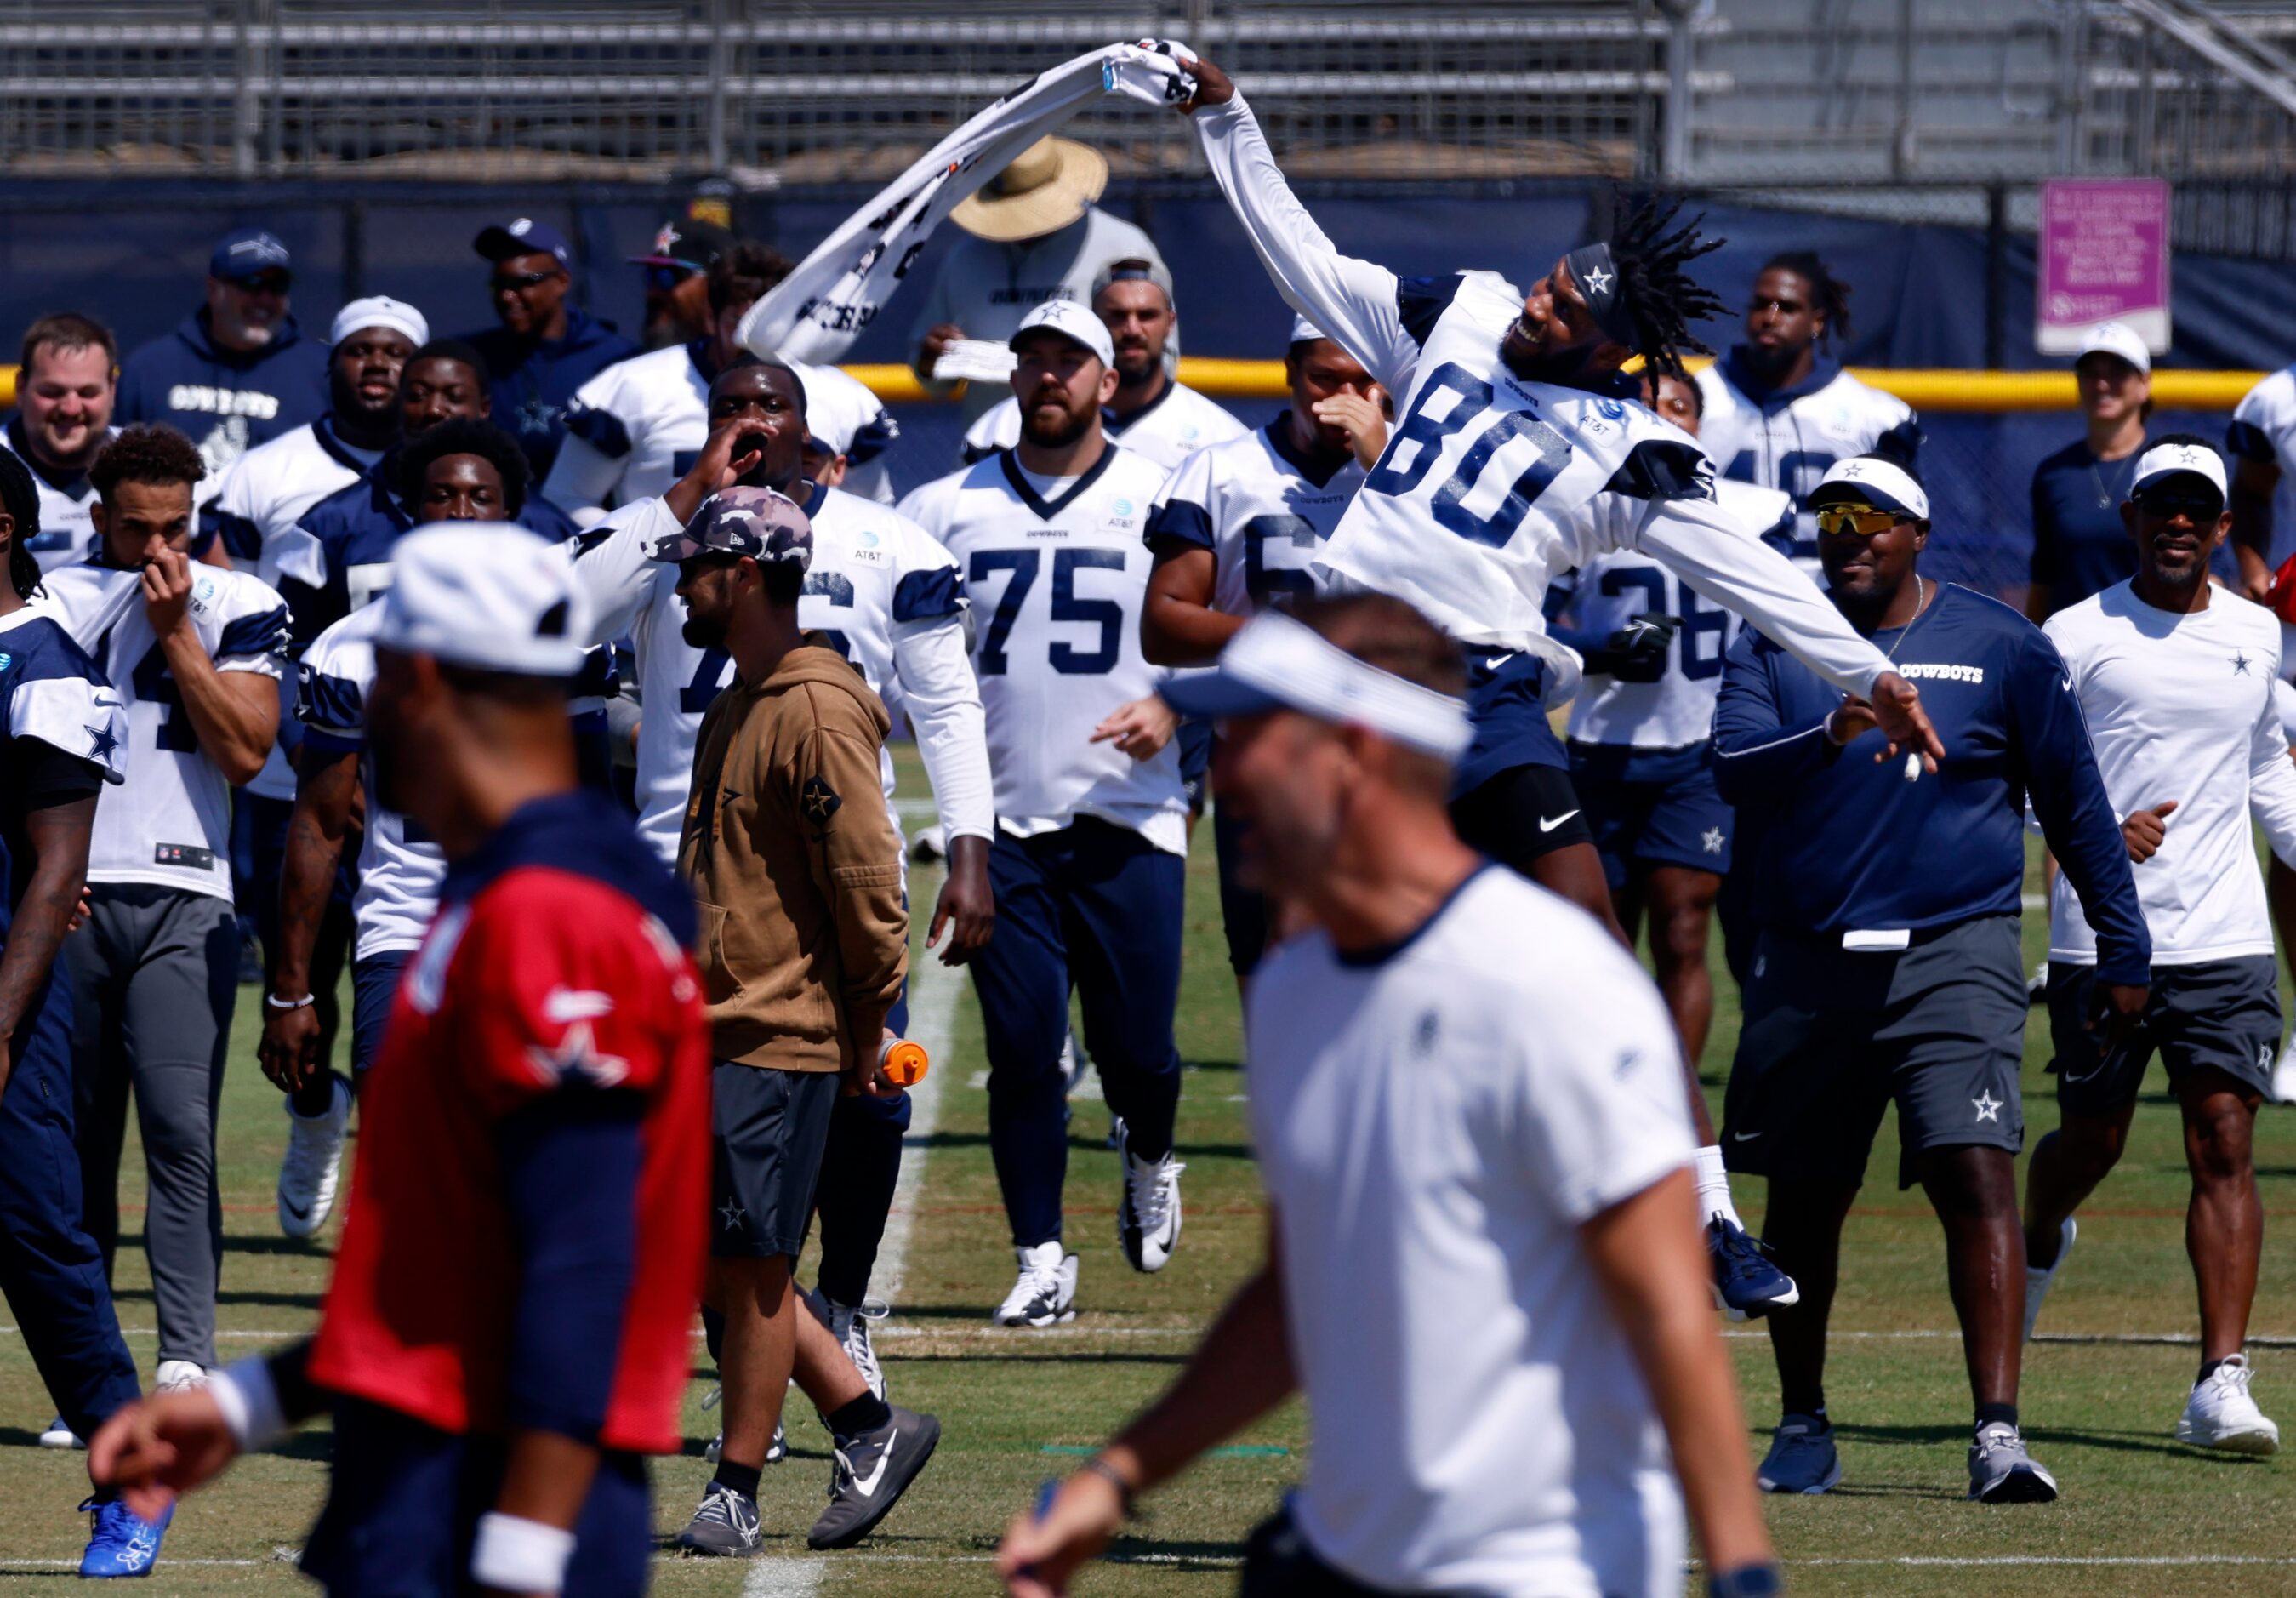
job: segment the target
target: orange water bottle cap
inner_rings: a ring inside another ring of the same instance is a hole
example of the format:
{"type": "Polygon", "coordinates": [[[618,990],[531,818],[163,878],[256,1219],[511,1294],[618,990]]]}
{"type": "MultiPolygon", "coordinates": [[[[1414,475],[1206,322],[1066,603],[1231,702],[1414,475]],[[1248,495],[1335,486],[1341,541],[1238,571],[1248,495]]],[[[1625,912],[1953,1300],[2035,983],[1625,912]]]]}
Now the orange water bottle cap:
{"type": "Polygon", "coordinates": [[[926,1075],[929,1067],[927,1050],[920,1044],[906,1039],[887,1040],[881,1054],[881,1070],[887,1080],[904,1089],[913,1087],[926,1075]]]}

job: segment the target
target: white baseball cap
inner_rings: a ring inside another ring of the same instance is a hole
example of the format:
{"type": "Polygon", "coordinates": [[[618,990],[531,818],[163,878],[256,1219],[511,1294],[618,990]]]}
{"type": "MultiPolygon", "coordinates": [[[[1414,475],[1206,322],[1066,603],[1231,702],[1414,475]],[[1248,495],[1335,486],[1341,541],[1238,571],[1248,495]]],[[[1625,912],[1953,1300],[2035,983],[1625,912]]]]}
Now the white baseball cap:
{"type": "Polygon", "coordinates": [[[1026,334],[1039,328],[1049,329],[1089,350],[1105,366],[1113,366],[1114,355],[1112,340],[1098,315],[1082,303],[1065,299],[1054,299],[1045,302],[1024,317],[1008,345],[1016,350],[1026,334]]]}
{"type": "Polygon", "coordinates": [[[390,296],[364,297],[348,303],[339,310],[332,325],[328,343],[340,344],[355,334],[366,328],[381,327],[398,332],[418,349],[430,341],[426,317],[415,307],[390,296]]]}
{"type": "Polygon", "coordinates": [[[572,582],[570,564],[549,541],[511,523],[457,522],[434,524],[410,531],[393,548],[394,581],[385,596],[375,638],[377,647],[472,668],[539,677],[572,677],[581,666],[592,623],[586,597],[572,582]]]}
{"type": "Polygon", "coordinates": [[[2142,337],[2123,323],[2107,321],[2092,326],[2085,335],[2074,363],[2077,368],[2080,360],[2094,353],[2108,353],[2119,358],[2141,373],[2149,375],[2151,370],[2151,354],[2142,337]]]}
{"type": "Polygon", "coordinates": [[[1809,494],[1808,503],[1812,510],[1834,503],[1862,502],[1919,522],[1930,518],[1930,507],[1925,491],[1911,474],[1891,462],[1869,455],[1842,459],[1827,470],[1819,486],[1809,494]]]}
{"type": "Polygon", "coordinates": [[[1303,342],[1321,340],[1329,336],[1307,317],[1295,314],[1289,340],[1289,343],[1295,344],[1303,342]]]}
{"type": "Polygon", "coordinates": [[[2228,494],[2228,479],[2222,457],[2212,448],[2203,445],[2168,442],[2152,446],[2139,458],[2129,491],[2132,498],[2152,484],[2172,476],[2189,474],[2203,478],[2212,486],[2221,502],[2228,494]]]}

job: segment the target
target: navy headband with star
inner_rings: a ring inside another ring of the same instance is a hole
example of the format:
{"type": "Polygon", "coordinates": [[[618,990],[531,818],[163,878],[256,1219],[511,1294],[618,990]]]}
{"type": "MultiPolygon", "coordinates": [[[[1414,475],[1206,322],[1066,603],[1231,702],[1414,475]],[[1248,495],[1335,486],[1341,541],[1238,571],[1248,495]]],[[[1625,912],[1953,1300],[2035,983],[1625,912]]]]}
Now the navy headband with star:
{"type": "Polygon", "coordinates": [[[1609,244],[1599,242],[1577,248],[1565,257],[1565,264],[1579,289],[1597,325],[1611,338],[1632,348],[1638,334],[1627,305],[1623,286],[1609,244]]]}

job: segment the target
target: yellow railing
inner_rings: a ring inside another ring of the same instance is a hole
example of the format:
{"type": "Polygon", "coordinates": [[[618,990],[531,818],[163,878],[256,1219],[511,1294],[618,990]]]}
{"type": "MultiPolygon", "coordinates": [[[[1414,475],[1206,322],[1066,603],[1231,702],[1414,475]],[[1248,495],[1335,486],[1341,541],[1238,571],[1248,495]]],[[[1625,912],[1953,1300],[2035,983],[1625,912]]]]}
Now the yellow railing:
{"type": "MultiPolygon", "coordinates": [[[[1895,369],[1852,367],[1857,376],[1925,413],[1996,413],[2072,410],[2078,404],[2073,377],[2069,371],[2007,372],[1957,369],[1895,369]]],[[[1281,361],[1182,358],[1180,379],[1215,400],[1280,400],[1286,393],[1281,361]]],[[[2230,411],[2267,374],[2250,371],[2161,370],[2152,376],[2152,398],[2164,409],[2230,411]]],[[[903,404],[931,401],[907,367],[890,364],[857,364],[845,368],[887,403],[903,404]]],[[[0,365],[0,408],[15,404],[18,367],[0,365]]]]}

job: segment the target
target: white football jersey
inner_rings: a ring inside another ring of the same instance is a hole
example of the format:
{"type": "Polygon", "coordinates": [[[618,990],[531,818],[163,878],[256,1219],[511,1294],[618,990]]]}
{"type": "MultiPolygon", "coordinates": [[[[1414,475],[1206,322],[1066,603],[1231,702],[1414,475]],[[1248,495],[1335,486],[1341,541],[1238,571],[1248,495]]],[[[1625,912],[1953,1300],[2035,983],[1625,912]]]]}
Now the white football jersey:
{"type": "Polygon", "coordinates": [[[2296,367],[2286,367],[2267,376],[2242,399],[2227,430],[2226,449],[2234,457],[2277,465],[2284,475],[2296,476],[2296,367]]]}
{"type": "MultiPolygon", "coordinates": [[[[1599,556],[1569,579],[1570,606],[1579,631],[1603,638],[1641,615],[1669,615],[1681,619],[1662,676],[1655,682],[1631,682],[1603,675],[1589,674],[1572,704],[1567,736],[1574,741],[1651,749],[1677,749],[1709,740],[1726,654],[1743,625],[1739,615],[1702,598],[1660,564],[1636,551],[1617,551],[1599,556]]],[[[1720,506],[1740,518],[1749,537],[1792,537],[1793,504],[1784,493],[1727,480],[1715,484],[1720,506]]]]}
{"type": "Polygon", "coordinates": [[[1696,375],[1703,402],[1699,437],[1723,477],[1785,492],[1798,509],[1793,559],[1814,576],[1819,575],[1815,515],[1804,508],[1808,498],[1836,462],[1882,449],[1911,465],[1921,436],[1915,413],[1903,401],[1863,383],[1831,360],[1820,358],[1808,382],[1756,400],[1741,385],[1733,356],[1726,356],[1696,375]]]}
{"type": "Polygon", "coordinates": [[[1245,619],[1292,596],[1315,593],[1319,585],[1312,569],[1318,552],[1365,480],[1365,471],[1352,457],[1320,483],[1309,474],[1310,467],[1292,451],[1288,410],[1261,428],[1197,451],[1183,461],[1160,490],[1146,533],[1152,550],[1187,545],[1211,549],[1217,562],[1212,609],[1245,619]]]}
{"type": "MultiPolygon", "coordinates": [[[[603,369],[578,389],[568,413],[568,432],[541,492],[581,521],[611,506],[628,506],[661,496],[690,470],[709,441],[708,396],[710,382],[696,362],[693,343],[643,354],[603,369]]],[[[884,422],[883,408],[872,391],[837,367],[792,364],[808,394],[808,415],[815,403],[884,422]]],[[[854,468],[863,497],[887,499],[890,491],[873,490],[859,467],[854,468]]]]}
{"type": "MultiPolygon", "coordinates": [[[[201,510],[201,527],[219,536],[238,569],[251,571],[264,584],[276,586],[284,575],[315,589],[325,586],[324,556],[319,543],[299,526],[304,514],[322,500],[362,478],[381,454],[348,446],[333,432],[331,415],[250,449],[226,468],[216,493],[201,510]]],[[[282,750],[275,746],[261,773],[246,786],[249,793],[266,798],[292,799],[294,774],[282,750]]],[[[292,713],[291,698],[283,703],[283,714],[292,713]]]]}
{"type": "MultiPolygon", "coordinates": [[[[92,884],[142,883],[231,899],[229,783],[198,746],[196,733],[138,596],[141,574],[84,563],[45,576],[50,610],[94,660],[126,707],[128,746],[126,785],[99,806],[91,840],[87,879],[92,884]]],[[[186,618],[218,671],[254,673],[275,680],[283,677],[290,622],[289,609],[272,588],[249,573],[193,564],[186,618]]]]}
{"type": "Polygon", "coordinates": [[[1377,1590],[1531,1598],[1680,1594],[1686,1531],[1662,1431],[1628,1338],[1589,1261],[1580,1226],[1691,1164],[1693,1153],[1675,1036],[1658,993],[1631,956],[1578,909],[1510,871],[1487,864],[1396,951],[1377,960],[1343,960],[1320,928],[1271,951],[1247,993],[1251,1138],[1277,1228],[1291,1351],[1317,1445],[1292,1505],[1301,1534],[1316,1553],[1377,1590]]]}
{"type": "MultiPolygon", "coordinates": [[[[1103,408],[1104,436],[1169,471],[1176,468],[1193,452],[1242,436],[1250,431],[1218,403],[1176,381],[1168,381],[1158,400],[1120,422],[1103,408]]],[[[1021,438],[1021,416],[1017,399],[1010,395],[975,421],[964,436],[964,457],[968,463],[1013,446],[1021,438]]]]}
{"type": "Polygon", "coordinates": [[[1212,171],[1285,301],[1356,356],[1398,401],[1398,424],[1318,560],[1338,582],[1401,597],[1467,646],[1538,656],[1545,668],[1541,695],[1552,704],[1576,691],[1579,657],[1546,635],[1544,606],[1552,579],[1612,548],[1639,548],[1657,557],[1706,597],[1737,611],[1834,684],[1863,694],[1888,663],[1783,556],[1745,538],[1712,497],[1711,471],[1696,441],[1628,398],[1522,381],[1503,364],[1500,348],[1523,309],[1523,293],[1498,274],[1479,271],[1404,281],[1377,264],[1341,255],[1292,193],[1242,96],[1191,117],[1212,171]]]}
{"type": "Polygon", "coordinates": [[[297,713],[306,728],[305,747],[317,752],[358,753],[367,803],[353,911],[357,959],[417,948],[435,912],[447,863],[438,846],[404,815],[383,805],[365,721],[375,674],[373,641],[382,609],[380,600],[369,603],[330,626],[307,647],[299,665],[297,713]]]}
{"type": "Polygon", "coordinates": [[[1136,830],[1160,850],[1185,853],[1185,805],[1176,740],[1146,762],[1089,739],[1095,726],[1121,705],[1153,695],[1168,674],[1140,654],[1139,622],[1152,558],[1144,539],[1145,522],[1166,473],[1145,458],[1110,445],[1096,463],[1048,503],[1007,451],[914,490],[901,507],[955,556],[974,614],[972,658],[984,704],[997,825],[1021,837],[1065,828],[1084,814],[1136,830]]]}
{"type": "MultiPolygon", "coordinates": [[[[54,482],[30,453],[20,416],[11,418],[0,433],[0,446],[24,461],[32,474],[38,501],[40,531],[24,546],[35,556],[44,572],[52,572],[88,559],[95,538],[91,510],[98,497],[84,471],[63,485],[54,482]]],[[[120,429],[112,426],[105,436],[116,437],[120,429]]]]}
{"type": "MultiPolygon", "coordinates": [[[[963,594],[952,556],[907,516],[837,489],[818,488],[808,507],[816,547],[799,613],[802,626],[827,633],[882,698],[900,701],[918,729],[921,750],[951,834],[987,836],[991,821],[978,693],[950,668],[962,663],[963,594]]],[[[636,754],[639,829],[667,861],[675,862],[702,713],[734,677],[730,655],[686,644],[676,564],[652,561],[646,551],[679,529],[676,520],[657,498],[620,512],[570,545],[574,575],[592,597],[598,641],[628,636],[638,664],[641,708],[636,754]]],[[[885,754],[880,768],[888,798],[894,792],[891,759],[885,754]]]]}
{"type": "MultiPolygon", "coordinates": [[[[2175,801],[2159,852],[2132,869],[2158,967],[2275,952],[2273,927],[2254,849],[2251,815],[2282,859],[2296,858],[2296,778],[2274,692],[2280,662],[2280,628],[2270,612],[2218,587],[2207,607],[2196,614],[2175,614],[2148,606],[2126,581],[2052,616],[2044,630],[2062,655],[2115,815],[2175,801]]],[[[2097,959],[2095,935],[2062,873],[2051,902],[2051,959],[2093,966],[2097,959]]]]}

